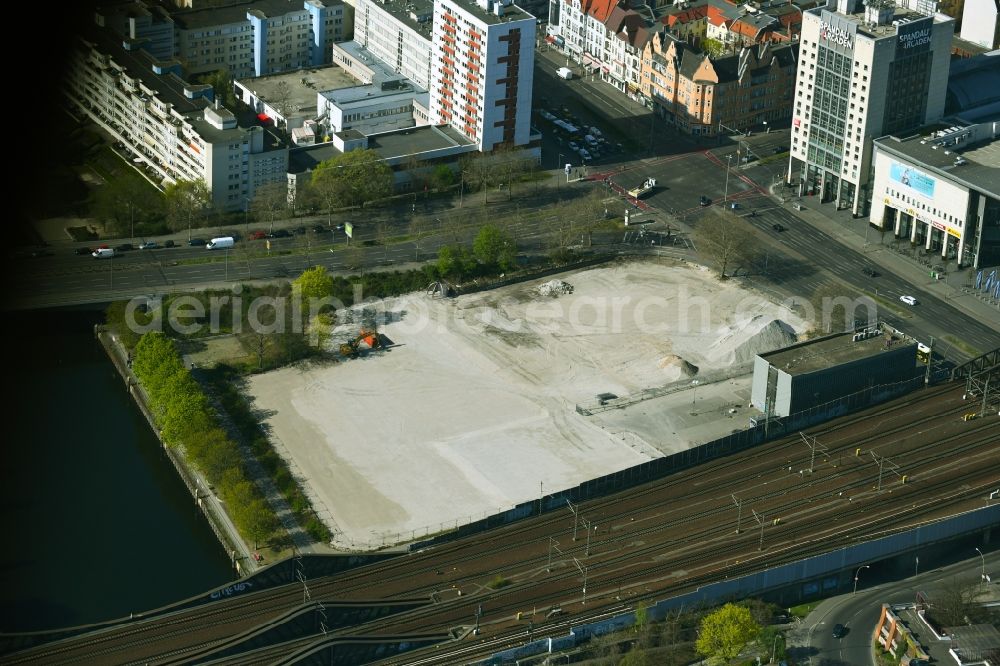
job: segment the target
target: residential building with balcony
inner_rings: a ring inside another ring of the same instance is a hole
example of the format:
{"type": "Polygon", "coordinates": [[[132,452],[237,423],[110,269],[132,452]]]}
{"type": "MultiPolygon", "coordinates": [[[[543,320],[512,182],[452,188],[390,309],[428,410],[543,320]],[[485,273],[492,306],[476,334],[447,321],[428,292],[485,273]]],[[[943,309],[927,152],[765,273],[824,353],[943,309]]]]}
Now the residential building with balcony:
{"type": "Polygon", "coordinates": [[[127,148],[161,186],[184,180],[204,180],[211,192],[213,203],[220,210],[241,210],[246,199],[254,196],[258,187],[271,182],[285,182],[288,164],[288,149],[278,138],[260,126],[240,127],[233,113],[214,102],[212,86],[190,84],[181,77],[181,64],[176,60],[156,60],[148,53],[106,31],[100,30],[79,39],[75,44],[63,89],[71,109],[96,123],[127,148]]]}
{"type": "Polygon", "coordinates": [[[488,152],[501,145],[524,146],[529,143],[536,19],[508,1],[435,0],[432,43],[435,60],[430,87],[430,115],[432,123],[450,125],[474,140],[480,151],[488,152]]]}

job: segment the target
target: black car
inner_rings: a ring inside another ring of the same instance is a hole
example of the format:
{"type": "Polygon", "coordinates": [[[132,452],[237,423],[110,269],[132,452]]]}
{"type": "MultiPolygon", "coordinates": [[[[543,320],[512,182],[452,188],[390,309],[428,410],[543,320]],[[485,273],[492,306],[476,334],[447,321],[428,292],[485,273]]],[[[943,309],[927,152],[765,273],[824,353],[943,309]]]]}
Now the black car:
{"type": "Polygon", "coordinates": [[[700,205],[703,207],[709,206],[711,203],[711,199],[703,195],[700,198],[700,205]]]}
{"type": "Polygon", "coordinates": [[[163,245],[164,248],[170,248],[175,247],[175,242],[172,240],[166,240],[163,245]]]}
{"type": "Polygon", "coordinates": [[[119,252],[123,252],[130,251],[134,249],[133,245],[129,243],[126,243],[115,246],[115,250],[119,252]]]}
{"type": "Polygon", "coordinates": [[[777,232],[782,232],[786,229],[783,225],[779,224],[772,224],[772,229],[777,232]]]}
{"type": "Polygon", "coordinates": [[[93,251],[93,249],[88,247],[75,248],[74,253],[77,255],[90,255],[93,251]]]}
{"type": "Polygon", "coordinates": [[[197,238],[193,238],[188,241],[188,245],[193,247],[196,246],[205,246],[208,242],[203,239],[197,238]]]}
{"type": "Polygon", "coordinates": [[[839,623],[834,626],[832,634],[834,638],[839,639],[845,636],[847,632],[845,625],[839,623]]]}
{"type": "Polygon", "coordinates": [[[282,229],[278,229],[280,230],[275,230],[269,234],[269,238],[286,238],[291,237],[291,233],[289,231],[282,229]]]}
{"type": "Polygon", "coordinates": [[[869,277],[874,278],[879,276],[879,273],[875,270],[869,267],[863,268],[863,274],[869,277]]]}
{"type": "Polygon", "coordinates": [[[312,231],[317,234],[322,233],[329,231],[330,230],[326,227],[322,225],[315,225],[312,227],[312,231]]]}
{"type": "Polygon", "coordinates": [[[305,234],[307,229],[303,226],[299,226],[293,229],[293,233],[297,235],[305,234]]]}

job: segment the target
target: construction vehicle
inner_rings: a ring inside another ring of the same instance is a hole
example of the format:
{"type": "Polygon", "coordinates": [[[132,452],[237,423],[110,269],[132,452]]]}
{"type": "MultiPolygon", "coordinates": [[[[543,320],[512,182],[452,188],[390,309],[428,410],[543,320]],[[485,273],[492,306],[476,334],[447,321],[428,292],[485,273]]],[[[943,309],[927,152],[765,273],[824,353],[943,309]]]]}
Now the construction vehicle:
{"type": "Polygon", "coordinates": [[[362,328],[357,336],[340,345],[340,353],[344,356],[356,356],[363,347],[370,349],[376,349],[381,347],[380,337],[375,329],[362,328]]]}
{"type": "Polygon", "coordinates": [[[645,180],[642,185],[628,190],[628,196],[636,199],[640,198],[653,190],[657,183],[656,179],[650,177],[645,180]]]}

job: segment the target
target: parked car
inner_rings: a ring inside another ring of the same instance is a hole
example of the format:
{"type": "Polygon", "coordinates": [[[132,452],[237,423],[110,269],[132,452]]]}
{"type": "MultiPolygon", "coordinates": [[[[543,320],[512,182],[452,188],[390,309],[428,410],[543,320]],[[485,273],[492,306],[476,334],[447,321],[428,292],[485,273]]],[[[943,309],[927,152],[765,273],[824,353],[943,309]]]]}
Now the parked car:
{"type": "Polygon", "coordinates": [[[908,305],[913,306],[917,304],[917,299],[910,295],[901,295],[899,298],[900,301],[908,305]]]}
{"type": "Polygon", "coordinates": [[[307,229],[303,226],[299,226],[293,229],[293,233],[297,235],[305,234],[307,229]]]}
{"type": "Polygon", "coordinates": [[[93,251],[93,249],[88,247],[75,248],[74,253],[77,255],[90,255],[93,251]]]}
{"type": "Polygon", "coordinates": [[[703,195],[702,195],[699,202],[702,207],[705,207],[710,205],[711,203],[711,199],[703,195]]]}
{"type": "Polygon", "coordinates": [[[834,626],[832,634],[834,638],[839,639],[846,635],[847,631],[845,625],[839,623],[834,626]]]}
{"type": "Polygon", "coordinates": [[[731,202],[730,207],[732,210],[736,210],[740,208],[740,204],[737,202],[731,202]]]}
{"type": "Polygon", "coordinates": [[[139,245],[139,249],[142,250],[151,249],[155,249],[159,247],[159,244],[155,241],[146,241],[139,245]]]}
{"type": "Polygon", "coordinates": [[[188,246],[194,246],[203,247],[206,245],[207,241],[203,239],[199,238],[193,238],[188,241],[188,246]]]}
{"type": "Polygon", "coordinates": [[[875,270],[869,267],[865,267],[862,271],[864,275],[873,278],[878,277],[879,273],[875,270]]]}
{"type": "Polygon", "coordinates": [[[250,233],[248,237],[249,240],[261,240],[267,238],[267,233],[261,230],[257,230],[250,233]]]}
{"type": "Polygon", "coordinates": [[[121,252],[130,251],[134,249],[133,245],[129,243],[124,243],[116,246],[116,251],[121,252]]]}
{"type": "Polygon", "coordinates": [[[166,248],[171,248],[175,247],[175,242],[172,240],[167,240],[166,242],[165,240],[163,247],[166,248]]]}
{"type": "Polygon", "coordinates": [[[317,224],[312,227],[312,231],[317,234],[322,233],[329,231],[329,229],[323,225],[317,224]]]}
{"type": "Polygon", "coordinates": [[[269,234],[269,238],[286,238],[291,237],[292,234],[287,230],[282,229],[278,229],[269,234]]]}
{"type": "Polygon", "coordinates": [[[786,229],[783,225],[779,224],[772,224],[772,229],[777,232],[782,232],[786,229]]]}

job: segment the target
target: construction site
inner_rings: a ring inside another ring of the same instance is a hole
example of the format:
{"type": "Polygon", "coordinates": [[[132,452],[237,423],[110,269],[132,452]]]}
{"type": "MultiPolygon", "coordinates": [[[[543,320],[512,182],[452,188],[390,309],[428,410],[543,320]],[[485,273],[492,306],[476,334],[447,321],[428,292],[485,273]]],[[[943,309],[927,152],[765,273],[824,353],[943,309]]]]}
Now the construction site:
{"type": "Polygon", "coordinates": [[[449,299],[418,293],[372,303],[349,313],[328,344],[340,362],[281,369],[252,377],[248,388],[255,407],[263,413],[275,445],[307,488],[315,507],[334,532],[333,546],[354,550],[374,549],[441,532],[555,491],[747,428],[753,356],[795,342],[808,328],[790,309],[728,282],[721,282],[705,268],[657,260],[634,260],[449,299]]]}

